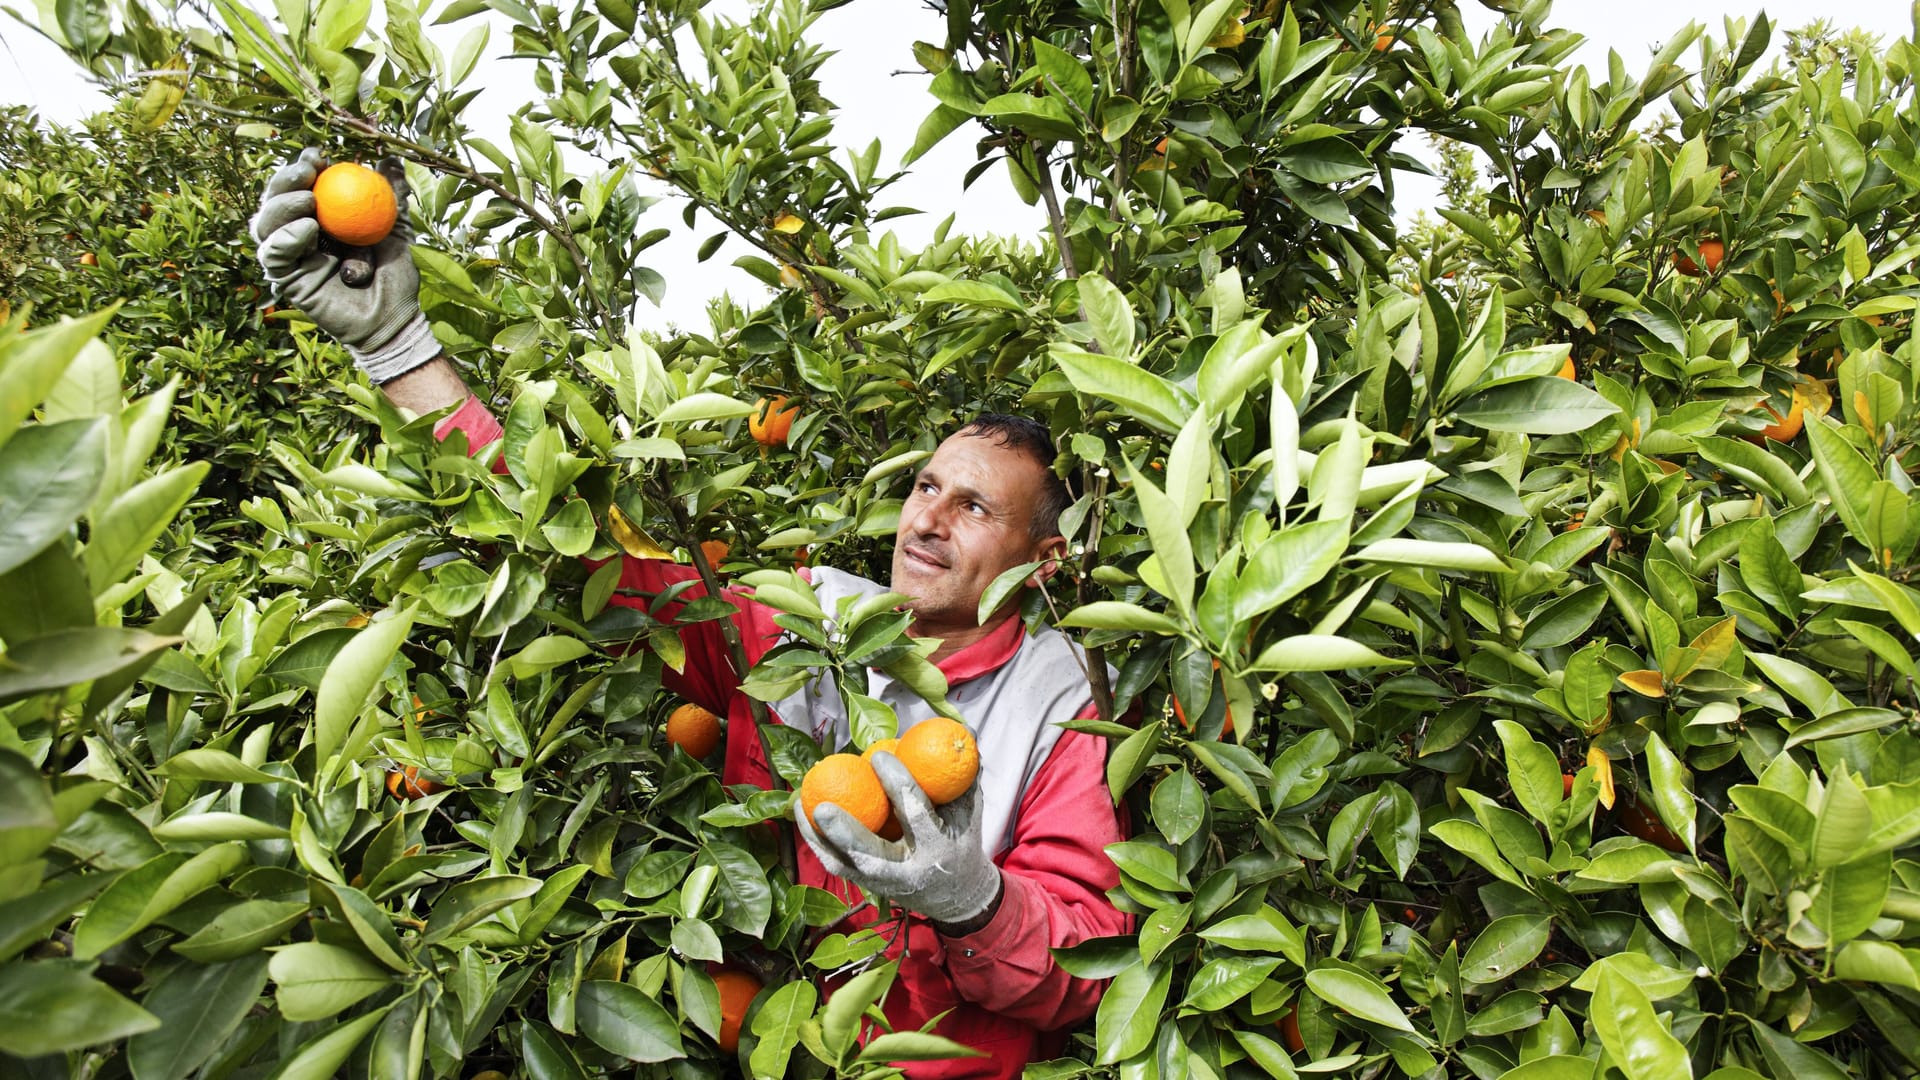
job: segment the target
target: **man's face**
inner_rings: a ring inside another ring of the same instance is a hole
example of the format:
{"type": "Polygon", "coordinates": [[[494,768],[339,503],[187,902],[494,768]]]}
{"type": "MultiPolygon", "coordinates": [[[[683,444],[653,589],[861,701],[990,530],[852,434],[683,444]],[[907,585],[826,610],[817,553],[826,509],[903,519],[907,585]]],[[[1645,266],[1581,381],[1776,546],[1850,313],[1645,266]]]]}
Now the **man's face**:
{"type": "Polygon", "coordinates": [[[1000,445],[995,437],[971,434],[965,429],[945,440],[920,471],[901,511],[892,563],[892,590],[913,598],[916,634],[934,636],[978,627],[978,603],[989,584],[1009,568],[1050,555],[1063,541],[1057,536],[1034,539],[1029,526],[1044,489],[1046,469],[1024,452],[1000,445]]]}

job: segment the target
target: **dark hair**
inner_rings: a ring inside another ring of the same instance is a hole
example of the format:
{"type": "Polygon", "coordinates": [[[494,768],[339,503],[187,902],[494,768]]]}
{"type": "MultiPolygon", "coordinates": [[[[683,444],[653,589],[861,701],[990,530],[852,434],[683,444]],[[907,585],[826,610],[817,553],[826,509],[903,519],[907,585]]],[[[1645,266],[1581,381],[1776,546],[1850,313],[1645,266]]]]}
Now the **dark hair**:
{"type": "Polygon", "coordinates": [[[1048,427],[1030,418],[1011,414],[983,413],[974,417],[962,427],[959,434],[993,438],[998,445],[1024,453],[1041,466],[1045,474],[1039,502],[1035,505],[1030,525],[1030,534],[1036,541],[1058,534],[1060,517],[1073,502],[1067,486],[1052,469],[1057,453],[1048,427]]]}

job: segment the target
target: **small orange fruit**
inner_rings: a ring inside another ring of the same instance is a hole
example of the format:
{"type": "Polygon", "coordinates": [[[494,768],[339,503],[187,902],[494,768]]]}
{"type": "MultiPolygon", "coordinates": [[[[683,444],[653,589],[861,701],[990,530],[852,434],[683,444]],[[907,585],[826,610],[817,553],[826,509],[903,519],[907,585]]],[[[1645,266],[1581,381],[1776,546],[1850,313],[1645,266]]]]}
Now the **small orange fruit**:
{"type": "Polygon", "coordinates": [[[665,737],[670,744],[679,747],[692,758],[700,761],[711,755],[721,742],[722,734],[719,719],[715,714],[696,704],[688,703],[677,707],[670,715],[665,726],[665,737]]]}
{"type": "Polygon", "coordinates": [[[800,794],[802,807],[810,822],[815,822],[815,810],[823,803],[831,803],[839,807],[868,830],[877,833],[886,825],[891,815],[891,804],[870,762],[852,754],[842,753],[827,756],[811,768],[802,779],[800,794]]]}
{"type": "Polygon", "coordinates": [[[1571,381],[1577,381],[1578,375],[1576,366],[1570,355],[1557,373],[1559,377],[1571,381]]]}
{"type": "MultiPolygon", "coordinates": [[[[879,739],[865,749],[861,755],[862,760],[871,762],[876,754],[883,751],[898,756],[899,738],[879,739]]],[[[897,816],[890,815],[884,826],[875,833],[884,840],[898,840],[903,834],[903,828],[897,816]]]]}
{"type": "Polygon", "coordinates": [[[709,565],[717,567],[726,559],[730,552],[730,546],[725,540],[705,540],[699,545],[700,549],[709,565]]]}
{"type": "Polygon", "coordinates": [[[391,796],[402,801],[410,801],[426,797],[445,790],[447,786],[432,779],[419,777],[417,768],[412,765],[389,770],[386,777],[386,788],[391,796]]]}
{"type": "Polygon", "coordinates": [[[1296,1009],[1289,1006],[1275,1025],[1281,1030],[1283,1044],[1291,1053],[1300,1053],[1305,1050],[1304,1041],[1298,1022],[1296,1009]]]}
{"type": "Polygon", "coordinates": [[[764,398],[757,402],[755,411],[749,418],[749,431],[753,438],[764,447],[773,447],[785,445],[794,422],[800,411],[797,405],[790,408],[785,407],[788,399],[785,395],[778,395],[770,401],[764,398]]]}
{"type": "Polygon", "coordinates": [[[1725,253],[1725,244],[1719,239],[1706,239],[1698,242],[1698,250],[1708,274],[1713,274],[1718,272],[1723,262],[1725,253]]]}
{"type": "Polygon", "coordinates": [[[356,163],[344,162],[332,166],[320,174],[313,187],[316,216],[323,231],[340,242],[355,246],[372,246],[387,237],[397,221],[398,208],[391,183],[375,170],[356,163]]]}
{"type": "Polygon", "coordinates": [[[1373,47],[1375,52],[1383,52],[1388,50],[1396,39],[1394,34],[1382,30],[1376,37],[1373,47]]]}
{"type": "Polygon", "coordinates": [[[933,717],[918,723],[901,736],[895,753],[935,805],[944,805],[958,798],[973,786],[979,772],[979,755],[974,737],[964,724],[945,717],[933,717]]]}
{"type": "Polygon", "coordinates": [[[80,265],[87,266],[96,266],[98,262],[96,254],[90,251],[84,253],[80,256],[78,261],[80,265]]]}
{"type": "Polygon", "coordinates": [[[759,979],[746,971],[730,968],[724,968],[711,974],[719,993],[721,1021],[716,1041],[720,1049],[727,1053],[735,1053],[738,1049],[740,1030],[746,1014],[763,986],[759,979]]]}
{"type": "Polygon", "coordinates": [[[1805,399],[1797,390],[1793,396],[1788,413],[1784,418],[1771,404],[1762,404],[1765,411],[1774,418],[1775,423],[1764,426],[1753,441],[1762,444],[1767,440],[1789,442],[1801,432],[1804,426],[1805,399]]]}

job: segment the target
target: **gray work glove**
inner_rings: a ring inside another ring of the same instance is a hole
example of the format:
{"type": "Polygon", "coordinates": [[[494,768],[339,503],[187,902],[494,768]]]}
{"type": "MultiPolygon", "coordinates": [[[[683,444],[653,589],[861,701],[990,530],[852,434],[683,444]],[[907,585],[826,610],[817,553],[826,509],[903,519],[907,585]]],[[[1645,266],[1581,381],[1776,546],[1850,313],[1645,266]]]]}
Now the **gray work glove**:
{"type": "Polygon", "coordinates": [[[296,308],[347,347],[354,360],[374,384],[383,384],[433,359],[441,350],[422,314],[418,300],[419,277],[409,250],[411,234],[405,209],[409,188],[397,158],[383,159],[375,168],[391,182],[401,213],[391,234],[371,248],[348,248],[324,237],[316,220],[312,185],[328,164],[318,147],[308,147],[292,162],[279,169],[269,180],[250,228],[258,245],[257,257],[281,301],[296,308]]]}
{"type": "Polygon", "coordinates": [[[859,886],[865,892],[887,898],[938,923],[963,923],[982,914],[998,899],[1002,886],[999,870],[982,850],[978,784],[944,807],[935,808],[904,765],[884,750],[873,757],[873,765],[904,830],[901,841],[883,841],[834,804],[823,804],[815,809],[816,830],[795,798],[794,813],[800,833],[828,871],[859,886]]]}

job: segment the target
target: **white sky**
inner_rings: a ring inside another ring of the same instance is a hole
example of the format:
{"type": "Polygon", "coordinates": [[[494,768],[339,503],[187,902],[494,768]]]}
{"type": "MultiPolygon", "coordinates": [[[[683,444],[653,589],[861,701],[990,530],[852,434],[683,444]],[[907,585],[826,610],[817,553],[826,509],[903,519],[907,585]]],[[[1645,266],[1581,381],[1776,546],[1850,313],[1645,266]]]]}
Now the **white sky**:
{"type": "MultiPolygon", "coordinates": [[[[875,137],[883,140],[882,171],[891,171],[934,102],[909,48],[914,40],[944,41],[944,18],[912,0],[857,0],[820,18],[812,38],[838,52],[820,71],[825,95],[840,107],[834,141],[842,147],[863,148],[875,137]]],[[[908,246],[922,245],[945,214],[955,213],[957,232],[1037,234],[1043,215],[1014,198],[999,168],[987,172],[963,195],[959,180],[976,159],[969,128],[962,128],[914,165],[914,172],[889,190],[881,205],[908,205],[927,212],[886,223],[908,246]]],[[[1561,0],[1549,21],[1590,39],[1575,59],[1604,74],[1608,49],[1620,51],[1630,72],[1640,74],[1651,51],[1689,19],[1702,22],[1713,36],[1724,39],[1723,16],[1749,14],[1762,5],[1752,0],[1561,0]]],[[[714,228],[684,229],[677,197],[652,208],[640,228],[667,227],[675,232],[642,257],[668,281],[665,305],[657,311],[642,300],[642,324],[703,327],[705,302],[725,291],[754,304],[767,294],[757,281],[729,265],[749,248],[734,238],[705,264],[695,262],[696,247],[714,228]]],[[[10,16],[0,15],[0,103],[31,105],[50,121],[69,124],[105,106],[105,99],[85,83],[78,68],[45,39],[10,16]]],[[[1885,43],[1912,32],[1907,0],[1771,0],[1763,8],[1774,21],[1776,50],[1786,30],[1822,18],[1879,33],[1885,43]]],[[[489,87],[469,110],[469,116],[503,118],[535,94],[526,61],[486,60],[470,84],[489,87]]],[[[1404,215],[1433,203],[1436,187],[1421,176],[1402,176],[1399,208],[1404,215]]],[[[1483,31],[1496,17],[1476,3],[1461,4],[1470,27],[1483,31]]],[[[449,54],[467,22],[428,28],[449,54]]],[[[498,58],[510,40],[503,27],[496,27],[489,53],[498,58]]]]}

